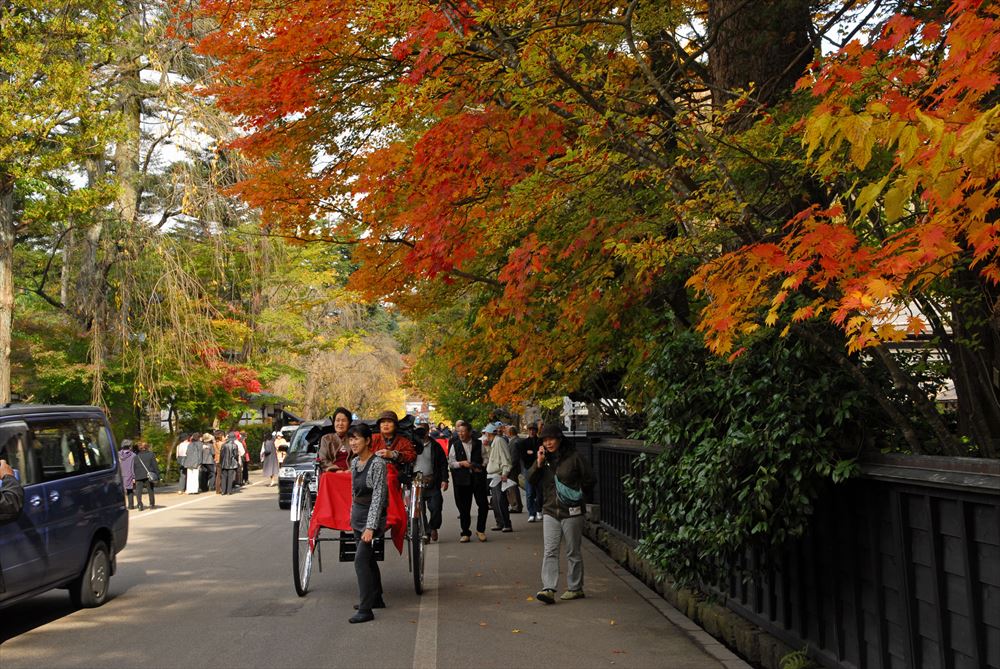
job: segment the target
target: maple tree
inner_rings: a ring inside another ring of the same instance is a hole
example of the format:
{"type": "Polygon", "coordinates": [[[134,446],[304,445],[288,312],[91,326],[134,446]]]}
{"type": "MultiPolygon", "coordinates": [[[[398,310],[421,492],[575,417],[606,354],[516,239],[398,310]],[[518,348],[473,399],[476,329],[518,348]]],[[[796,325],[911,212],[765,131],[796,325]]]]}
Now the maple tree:
{"type": "MultiPolygon", "coordinates": [[[[974,320],[943,314],[973,307],[924,254],[957,261],[949,241],[970,246],[966,261],[987,304],[992,263],[993,123],[989,105],[995,67],[991,3],[956,2],[947,10],[881,2],[577,2],[363,2],[204,0],[190,3],[179,28],[213,20],[218,27],[198,47],[221,62],[215,83],[204,91],[241,120],[246,134],[232,144],[250,159],[250,176],[231,190],[262,211],[265,226],[291,235],[349,244],[358,267],[351,285],[371,298],[388,300],[429,325],[417,355],[441,356],[458,375],[484,376],[491,400],[499,403],[604,385],[613,396],[644,400],[643,361],[656,350],[658,333],[699,327],[715,352],[731,356],[767,326],[792,324],[788,336],[807,337],[866,386],[915,452],[925,449],[924,426],[945,452],[963,452],[916,376],[883,345],[909,332],[934,330],[957,369],[964,357],[989,370],[988,331],[961,334],[974,320]],[[889,316],[912,302],[923,311],[898,328],[889,316]],[[887,373],[905,397],[898,398],[871,379],[887,373]],[[449,323],[432,320],[446,305],[461,312],[449,323]],[[833,317],[843,337],[815,325],[833,317]],[[823,41],[842,47],[834,56],[821,56],[823,41]],[[964,217],[969,194],[979,219],[964,217]]],[[[961,403],[974,395],[995,406],[992,382],[971,387],[957,383],[961,403]]],[[[989,438],[967,425],[963,431],[988,450],[989,438]]]]}

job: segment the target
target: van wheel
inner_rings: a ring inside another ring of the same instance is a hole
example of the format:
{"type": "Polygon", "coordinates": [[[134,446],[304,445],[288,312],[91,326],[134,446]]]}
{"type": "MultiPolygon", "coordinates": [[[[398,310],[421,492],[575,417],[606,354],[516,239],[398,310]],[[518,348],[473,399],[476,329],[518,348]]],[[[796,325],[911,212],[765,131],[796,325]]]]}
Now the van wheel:
{"type": "Polygon", "coordinates": [[[78,607],[90,608],[102,605],[106,600],[108,595],[111,572],[111,566],[108,548],[104,542],[98,541],[93,546],[85,568],[81,576],[71,583],[69,590],[72,603],[78,607]]]}

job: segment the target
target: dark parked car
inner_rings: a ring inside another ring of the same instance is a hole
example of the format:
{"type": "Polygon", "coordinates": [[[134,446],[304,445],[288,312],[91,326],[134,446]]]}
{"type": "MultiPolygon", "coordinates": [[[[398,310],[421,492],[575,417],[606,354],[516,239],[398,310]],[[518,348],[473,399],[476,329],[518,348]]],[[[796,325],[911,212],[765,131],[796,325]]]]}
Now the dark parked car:
{"type": "Polygon", "coordinates": [[[24,488],[24,505],[18,518],[0,525],[0,568],[3,577],[0,589],[0,608],[58,587],[67,588],[74,603],[80,606],[98,606],[106,600],[111,576],[116,572],[116,556],[125,547],[128,533],[128,519],[115,443],[103,411],[94,407],[23,405],[0,406],[0,457],[11,465],[24,488]]]}
{"type": "Polygon", "coordinates": [[[284,509],[290,509],[294,482],[299,473],[312,471],[318,453],[321,436],[329,429],[323,429],[330,424],[326,421],[307,421],[298,427],[290,443],[288,453],[279,470],[278,486],[279,508],[284,509]]]}

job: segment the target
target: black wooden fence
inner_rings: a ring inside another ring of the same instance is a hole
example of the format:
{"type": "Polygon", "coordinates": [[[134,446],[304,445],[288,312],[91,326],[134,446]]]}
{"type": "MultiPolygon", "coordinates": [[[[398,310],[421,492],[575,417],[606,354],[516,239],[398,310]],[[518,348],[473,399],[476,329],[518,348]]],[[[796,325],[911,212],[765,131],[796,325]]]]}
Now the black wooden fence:
{"type": "MultiPolygon", "coordinates": [[[[1000,669],[1000,461],[902,456],[882,456],[865,462],[861,478],[836,487],[818,505],[808,535],[787,545],[780,555],[769,560],[750,550],[731,569],[731,577],[716,589],[730,608],[794,648],[809,647],[811,656],[827,667],[863,669],[1000,669]]],[[[589,455],[597,477],[601,524],[630,541],[638,541],[642,529],[623,489],[622,478],[636,470],[638,454],[655,450],[637,441],[578,437],[579,448],[589,455]]]]}

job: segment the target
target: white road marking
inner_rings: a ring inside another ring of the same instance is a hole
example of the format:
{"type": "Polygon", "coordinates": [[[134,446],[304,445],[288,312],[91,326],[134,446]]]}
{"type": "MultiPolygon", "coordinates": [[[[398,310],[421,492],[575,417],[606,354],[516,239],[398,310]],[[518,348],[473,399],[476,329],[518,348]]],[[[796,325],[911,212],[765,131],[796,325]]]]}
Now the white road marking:
{"type": "Polygon", "coordinates": [[[425,567],[423,585],[424,591],[420,599],[412,669],[432,669],[437,667],[438,627],[438,604],[439,546],[435,544],[425,544],[425,567]]]}
{"type": "MultiPolygon", "coordinates": [[[[222,496],[212,492],[205,492],[197,494],[195,499],[155,509],[149,512],[142,512],[141,515],[137,512],[135,516],[130,515],[129,520],[130,524],[138,520],[149,517],[156,514],[211,499],[216,499],[222,496]]],[[[254,482],[242,487],[249,487],[255,485],[260,482],[254,482]]],[[[178,494],[175,492],[169,492],[168,494],[178,494]]]]}

